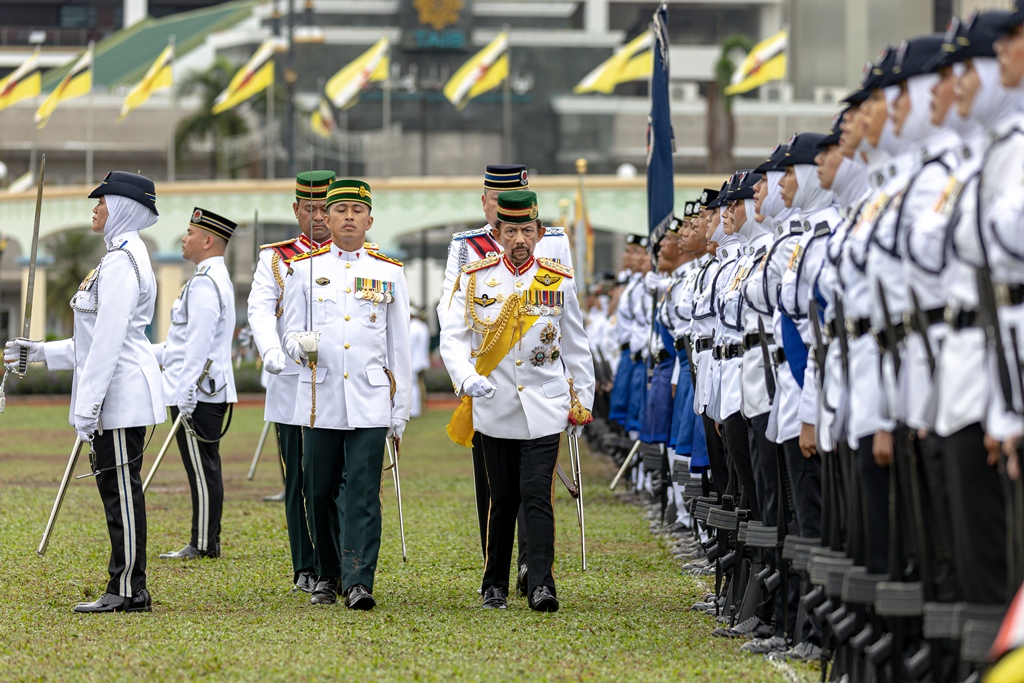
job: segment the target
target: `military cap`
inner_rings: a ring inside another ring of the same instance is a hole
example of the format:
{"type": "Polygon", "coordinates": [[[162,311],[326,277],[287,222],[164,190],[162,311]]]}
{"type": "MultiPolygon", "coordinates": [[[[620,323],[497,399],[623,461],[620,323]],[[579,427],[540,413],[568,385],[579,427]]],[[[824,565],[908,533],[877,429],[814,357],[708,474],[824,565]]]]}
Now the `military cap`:
{"type": "Polygon", "coordinates": [[[538,218],[539,212],[536,193],[528,190],[514,190],[499,193],[497,217],[499,222],[522,224],[532,222],[538,218]]]}
{"type": "Polygon", "coordinates": [[[644,235],[630,234],[626,236],[626,244],[638,246],[646,249],[649,244],[649,237],[644,235]]]}
{"type": "Polygon", "coordinates": [[[691,209],[691,202],[686,202],[684,205],[684,218],[674,216],[667,229],[667,233],[678,235],[680,229],[683,221],[690,214],[686,213],[691,209]]]}
{"type": "Polygon", "coordinates": [[[789,149],[784,157],[779,163],[780,167],[794,166],[800,164],[814,165],[816,156],[820,151],[819,143],[828,136],[817,133],[801,133],[793,136],[789,142],[789,149]]]}
{"type": "Polygon", "coordinates": [[[841,125],[845,117],[851,110],[853,106],[849,106],[836,114],[831,123],[829,132],[817,144],[818,149],[824,149],[831,146],[838,145],[842,134],[841,125]]]}
{"type": "Polygon", "coordinates": [[[314,170],[298,173],[296,177],[296,198],[305,200],[320,201],[326,199],[328,187],[336,179],[336,175],[333,171],[325,170],[314,170]]]}
{"type": "Polygon", "coordinates": [[[730,180],[722,184],[720,189],[704,208],[709,210],[718,208],[726,199],[725,195],[730,188],[730,180]]]}
{"type": "Polygon", "coordinates": [[[997,25],[997,31],[1004,33],[1017,26],[1024,24],[1024,0],[1015,0],[1014,5],[1014,9],[1010,12],[1008,16],[1002,17],[997,25]]]}
{"type": "Polygon", "coordinates": [[[737,180],[735,189],[729,195],[727,201],[739,201],[747,199],[753,199],[755,195],[754,187],[763,177],[763,175],[750,170],[742,170],[737,173],[737,180]]]}
{"type": "Polygon", "coordinates": [[[859,88],[845,98],[842,103],[853,104],[859,104],[867,100],[873,91],[883,86],[883,77],[890,69],[896,58],[896,49],[890,46],[883,49],[875,61],[866,65],[859,88]]]}
{"type": "Polygon", "coordinates": [[[96,198],[107,195],[122,196],[136,201],[152,211],[155,215],[159,215],[155,205],[155,186],[152,180],[145,176],[121,171],[110,171],[106,175],[99,186],[89,194],[87,198],[96,198]]]}
{"type": "Polygon", "coordinates": [[[755,173],[766,173],[770,171],[775,171],[779,170],[778,163],[785,155],[788,150],[788,144],[778,144],[772,151],[768,159],[754,169],[755,173]]]}
{"type": "Polygon", "coordinates": [[[361,202],[372,208],[372,201],[371,188],[367,182],[354,179],[343,179],[331,182],[326,192],[326,206],[328,207],[335,203],[344,201],[349,202],[361,202]]]}
{"type": "Polygon", "coordinates": [[[191,216],[190,225],[207,231],[226,240],[230,240],[237,225],[236,223],[207,210],[195,207],[191,216]]]}
{"type": "Polygon", "coordinates": [[[705,188],[702,192],[697,210],[711,208],[709,204],[717,198],[719,193],[719,190],[705,188]]]}
{"type": "Polygon", "coordinates": [[[972,14],[961,20],[957,16],[950,20],[940,50],[925,67],[927,71],[932,72],[975,57],[995,58],[994,43],[1000,36],[1003,27],[1012,13],[1005,10],[991,10],[972,14]]]}
{"type": "Polygon", "coordinates": [[[484,177],[484,189],[502,191],[521,190],[528,189],[529,184],[527,168],[523,165],[503,165],[495,164],[486,166],[484,177]]]}
{"type": "Polygon", "coordinates": [[[930,34],[902,41],[897,48],[895,58],[888,68],[883,76],[882,87],[898,85],[913,77],[930,73],[926,68],[934,57],[941,52],[945,34],[930,34]]]}

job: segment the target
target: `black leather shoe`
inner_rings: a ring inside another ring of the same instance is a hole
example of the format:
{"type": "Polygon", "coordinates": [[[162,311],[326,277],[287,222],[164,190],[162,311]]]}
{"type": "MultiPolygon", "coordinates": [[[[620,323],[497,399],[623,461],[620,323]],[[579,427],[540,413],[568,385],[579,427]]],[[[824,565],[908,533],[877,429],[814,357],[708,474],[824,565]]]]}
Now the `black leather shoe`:
{"type": "Polygon", "coordinates": [[[559,604],[551,588],[546,586],[539,586],[533,590],[530,601],[530,608],[536,611],[543,612],[556,612],[559,608],[559,604]]]}
{"type": "Polygon", "coordinates": [[[313,571],[300,571],[291,592],[300,591],[311,594],[315,591],[318,578],[313,571]]]}
{"type": "Polygon", "coordinates": [[[216,558],[220,556],[220,548],[219,544],[213,546],[209,549],[205,551],[201,551],[189,544],[179,551],[170,552],[159,555],[159,559],[183,559],[187,560],[196,559],[201,557],[216,558]]]}
{"type": "Polygon", "coordinates": [[[322,578],[317,581],[311,597],[311,604],[330,605],[337,603],[337,596],[339,579],[335,578],[322,578]]]}
{"type": "Polygon", "coordinates": [[[151,612],[151,598],[147,589],[142,589],[129,599],[115,594],[105,593],[96,601],[89,603],[80,603],[73,608],[75,613],[103,613],[126,612],[151,612]]]}
{"type": "Polygon", "coordinates": [[[518,567],[516,587],[517,594],[521,597],[527,597],[528,591],[528,574],[527,565],[523,564],[518,567]]]}
{"type": "Polygon", "coordinates": [[[346,594],[345,603],[349,609],[365,611],[371,610],[375,607],[376,603],[372,595],[365,586],[357,584],[351,587],[346,594]]]}
{"type": "Polygon", "coordinates": [[[483,601],[481,607],[484,609],[507,609],[507,597],[505,589],[498,586],[488,586],[482,593],[483,601]]]}

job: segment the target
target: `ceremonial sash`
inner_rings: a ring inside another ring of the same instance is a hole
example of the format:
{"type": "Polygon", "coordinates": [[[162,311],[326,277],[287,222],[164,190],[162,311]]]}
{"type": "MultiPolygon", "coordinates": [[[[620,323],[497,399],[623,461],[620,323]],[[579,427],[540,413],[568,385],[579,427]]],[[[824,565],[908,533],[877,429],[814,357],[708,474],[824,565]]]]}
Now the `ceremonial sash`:
{"type": "MultiPolygon", "coordinates": [[[[517,314],[510,318],[508,323],[485,334],[480,348],[489,350],[477,357],[475,368],[479,375],[486,377],[496,368],[511,349],[536,322],[540,315],[526,315],[523,296],[512,296],[505,305],[515,305],[518,310],[517,314]]],[[[455,410],[447,426],[447,433],[453,442],[468,448],[472,446],[472,441],[475,430],[473,422],[472,405],[472,396],[462,396],[460,404],[455,410]]],[[[547,285],[534,279],[530,289],[549,292],[557,290],[561,277],[557,281],[547,285]]],[[[467,297],[467,306],[474,305],[467,297]]]]}

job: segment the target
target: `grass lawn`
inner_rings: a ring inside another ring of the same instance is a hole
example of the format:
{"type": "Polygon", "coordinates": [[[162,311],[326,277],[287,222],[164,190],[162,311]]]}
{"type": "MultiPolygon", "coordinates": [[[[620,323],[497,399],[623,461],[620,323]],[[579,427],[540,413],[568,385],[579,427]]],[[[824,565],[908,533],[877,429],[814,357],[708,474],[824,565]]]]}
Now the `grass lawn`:
{"type": "MultiPolygon", "coordinates": [[[[711,621],[687,608],[708,589],[705,581],[682,576],[637,509],[618,501],[607,491],[613,468],[606,460],[584,456],[583,468],[588,526],[588,572],[579,570],[579,536],[574,503],[559,483],[556,499],[556,577],[562,610],[554,614],[531,613],[523,599],[511,598],[508,612],[485,612],[477,608],[481,565],[469,451],[451,444],[443,430],[448,411],[433,411],[410,425],[403,444],[402,475],[409,562],[402,564],[393,486],[385,478],[383,540],[374,593],[379,607],[368,613],[310,605],[306,593],[289,593],[291,574],[283,506],[260,499],[283,488],[271,438],[252,483],[245,478],[262,423],[262,408],[240,408],[222,448],[226,492],[220,560],[159,561],[158,554],[187,543],[191,507],[185,474],[174,445],[146,496],[149,525],[149,586],[154,602],[152,614],[74,615],[73,603],[97,597],[105,585],[108,539],[93,479],[73,481],[45,558],[34,554],[75,435],[67,423],[67,407],[9,403],[0,425],[0,680],[222,680],[627,681],[811,681],[815,672],[804,666],[791,668],[737,652],[739,643],[711,638],[711,621]]],[[[143,473],[148,470],[170,425],[159,428],[147,451],[143,473]]],[[[89,468],[83,453],[77,474],[89,468]]]]}

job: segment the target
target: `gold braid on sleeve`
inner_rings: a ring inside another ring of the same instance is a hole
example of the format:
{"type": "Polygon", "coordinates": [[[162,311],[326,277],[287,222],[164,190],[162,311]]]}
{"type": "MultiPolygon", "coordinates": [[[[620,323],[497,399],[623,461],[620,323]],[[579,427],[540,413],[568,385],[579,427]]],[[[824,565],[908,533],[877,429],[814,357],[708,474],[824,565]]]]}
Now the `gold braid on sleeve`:
{"type": "Polygon", "coordinates": [[[277,298],[275,315],[278,319],[283,315],[283,309],[281,305],[283,297],[285,284],[279,270],[279,266],[281,259],[278,252],[274,251],[271,264],[273,276],[276,283],[280,289],[280,293],[277,298]]]}

